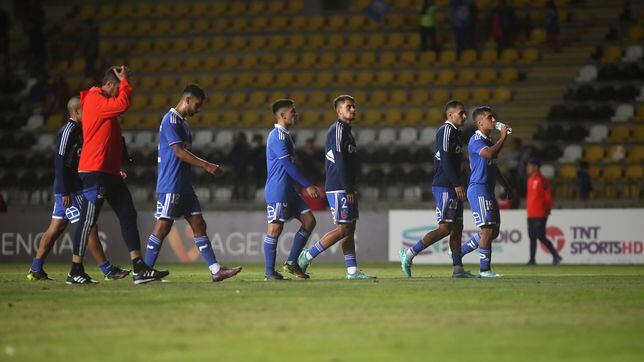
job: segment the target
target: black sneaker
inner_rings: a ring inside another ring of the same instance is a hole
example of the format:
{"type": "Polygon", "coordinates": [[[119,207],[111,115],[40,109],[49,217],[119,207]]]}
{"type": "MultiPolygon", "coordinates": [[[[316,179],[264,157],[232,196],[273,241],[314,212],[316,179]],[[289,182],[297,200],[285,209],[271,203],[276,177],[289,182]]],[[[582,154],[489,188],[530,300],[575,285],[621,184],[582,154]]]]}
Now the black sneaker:
{"type": "Polygon", "coordinates": [[[113,265],[109,273],[104,276],[104,280],[108,281],[111,280],[115,280],[122,279],[126,277],[130,274],[130,270],[119,268],[121,267],[117,265],[113,265]]]}
{"type": "Polygon", "coordinates": [[[289,278],[288,277],[284,277],[283,275],[276,271],[275,272],[274,270],[272,275],[265,275],[264,281],[278,281],[289,280],[289,278]]]}
{"type": "Polygon", "coordinates": [[[159,271],[147,266],[137,273],[132,273],[133,280],[134,284],[143,284],[148,283],[154,281],[159,281],[170,274],[169,271],[159,271]]]}
{"type": "Polygon", "coordinates": [[[293,263],[291,264],[287,262],[283,266],[283,271],[287,273],[289,273],[293,275],[298,279],[309,279],[310,277],[308,274],[304,273],[300,267],[297,263],[293,263]]]}
{"type": "Polygon", "coordinates": [[[70,285],[75,284],[95,284],[99,282],[93,280],[87,273],[83,272],[82,273],[73,275],[70,273],[67,278],[66,283],[66,284],[70,285]]]}
{"type": "Polygon", "coordinates": [[[27,277],[28,280],[33,281],[43,280],[44,281],[51,281],[54,279],[49,278],[47,273],[42,269],[38,271],[35,271],[30,269],[26,277],[27,277]]]}

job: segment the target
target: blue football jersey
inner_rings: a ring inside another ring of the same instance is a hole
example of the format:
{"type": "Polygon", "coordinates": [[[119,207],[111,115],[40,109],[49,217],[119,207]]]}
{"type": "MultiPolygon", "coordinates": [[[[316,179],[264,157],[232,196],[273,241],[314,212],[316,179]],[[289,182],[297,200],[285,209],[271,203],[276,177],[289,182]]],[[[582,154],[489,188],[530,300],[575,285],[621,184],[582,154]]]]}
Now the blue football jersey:
{"type": "Polygon", "coordinates": [[[486,136],[477,130],[470,139],[468,149],[470,160],[470,167],[471,171],[470,180],[470,185],[475,184],[486,185],[490,191],[495,187],[496,181],[496,172],[495,167],[496,159],[488,160],[480,155],[480,151],[484,148],[493,146],[494,144],[491,138],[486,136]]]}
{"type": "Polygon", "coordinates": [[[447,121],[439,128],[436,134],[435,143],[436,151],[434,155],[434,166],[435,172],[432,185],[440,187],[455,187],[461,185],[461,164],[462,154],[460,132],[451,122],[447,121]]]}
{"type": "Polygon", "coordinates": [[[342,191],[350,193],[355,191],[356,179],[356,175],[359,169],[359,163],[356,152],[357,152],[356,142],[351,130],[351,126],[339,120],[338,120],[330,126],[327,135],[325,147],[325,166],[326,174],[325,187],[326,191],[342,191]]]}
{"type": "Polygon", "coordinates": [[[54,194],[64,195],[68,195],[82,190],[82,183],[78,173],[78,164],[83,143],[82,130],[81,125],[77,122],[70,119],[59,131],[55,138],[56,153],[54,164],[54,194]]]}
{"type": "Polygon", "coordinates": [[[285,168],[280,162],[281,159],[288,157],[292,159],[294,151],[294,144],[288,130],[281,126],[275,123],[274,129],[269,134],[267,138],[266,152],[267,172],[267,178],[265,186],[265,197],[267,203],[282,202],[288,202],[296,194],[294,181],[288,174],[285,168]]]}
{"type": "Polygon", "coordinates": [[[159,130],[158,163],[157,193],[193,193],[191,172],[189,164],[182,161],[176,156],[171,146],[178,143],[183,143],[186,149],[191,149],[192,135],[186,121],[173,107],[169,112],[164,115],[159,130]]]}

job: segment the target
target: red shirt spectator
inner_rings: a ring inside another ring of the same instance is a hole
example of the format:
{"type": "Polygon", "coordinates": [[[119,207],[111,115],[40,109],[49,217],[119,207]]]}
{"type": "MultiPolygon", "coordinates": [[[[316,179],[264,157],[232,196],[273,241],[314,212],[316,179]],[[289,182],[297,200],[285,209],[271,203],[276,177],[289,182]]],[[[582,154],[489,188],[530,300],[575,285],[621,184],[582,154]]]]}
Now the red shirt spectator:
{"type": "Polygon", "coordinates": [[[550,213],[550,211],[553,207],[553,200],[550,185],[550,181],[541,174],[537,164],[535,170],[531,173],[527,181],[527,194],[526,198],[527,204],[527,218],[542,218],[547,217],[550,213]]]}

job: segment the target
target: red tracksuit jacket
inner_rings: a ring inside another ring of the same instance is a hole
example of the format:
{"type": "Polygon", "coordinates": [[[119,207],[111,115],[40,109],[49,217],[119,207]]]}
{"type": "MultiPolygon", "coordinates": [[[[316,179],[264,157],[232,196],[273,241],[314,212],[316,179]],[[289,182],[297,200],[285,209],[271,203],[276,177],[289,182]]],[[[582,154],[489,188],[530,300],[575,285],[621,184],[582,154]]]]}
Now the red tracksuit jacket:
{"type": "Polygon", "coordinates": [[[118,117],[127,111],[130,105],[130,97],[132,89],[127,79],[120,82],[119,95],[114,98],[107,98],[102,93],[100,87],[94,87],[80,93],[82,112],[83,145],[78,168],[80,172],[99,172],[118,175],[122,161],[123,155],[122,133],[118,117]]]}
{"type": "Polygon", "coordinates": [[[527,194],[526,198],[527,204],[527,218],[542,218],[548,216],[553,206],[553,200],[550,186],[550,182],[547,178],[543,177],[539,170],[527,179],[527,194]]]}

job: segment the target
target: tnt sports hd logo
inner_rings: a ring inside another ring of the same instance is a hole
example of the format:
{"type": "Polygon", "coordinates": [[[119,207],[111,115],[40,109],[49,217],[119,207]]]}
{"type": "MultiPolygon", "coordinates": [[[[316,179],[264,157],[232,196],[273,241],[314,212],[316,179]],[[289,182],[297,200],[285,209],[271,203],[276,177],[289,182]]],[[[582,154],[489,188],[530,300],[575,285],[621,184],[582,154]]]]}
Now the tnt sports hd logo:
{"type": "MultiPolygon", "coordinates": [[[[565,245],[565,237],[563,231],[559,227],[553,226],[549,226],[546,230],[546,235],[548,239],[552,242],[557,252],[561,252],[565,245]]],[[[539,243],[541,248],[544,252],[549,253],[549,250],[545,247],[543,243],[539,243]]]]}

